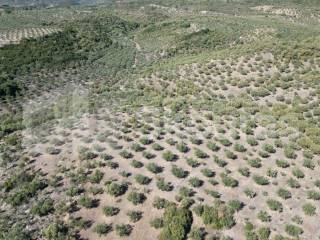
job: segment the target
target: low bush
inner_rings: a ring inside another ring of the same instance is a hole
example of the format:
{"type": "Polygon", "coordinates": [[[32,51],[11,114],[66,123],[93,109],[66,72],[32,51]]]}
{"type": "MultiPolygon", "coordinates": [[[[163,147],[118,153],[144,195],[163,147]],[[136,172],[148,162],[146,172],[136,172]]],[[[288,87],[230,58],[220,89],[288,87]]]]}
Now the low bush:
{"type": "Polygon", "coordinates": [[[93,231],[99,235],[101,237],[103,235],[105,235],[112,231],[112,225],[103,223],[102,224],[98,224],[94,227],[93,231]]]}
{"type": "Polygon", "coordinates": [[[283,210],[283,204],[282,206],[281,202],[278,201],[273,199],[268,199],[267,202],[268,207],[273,211],[275,211],[282,212],[283,210]]]}
{"type": "Polygon", "coordinates": [[[116,207],[110,206],[106,206],[103,208],[103,212],[105,216],[113,216],[117,215],[120,211],[120,209],[116,207]]]}
{"type": "Polygon", "coordinates": [[[165,211],[163,219],[164,224],[163,225],[163,229],[159,236],[159,240],[181,240],[186,239],[187,236],[190,230],[193,220],[192,216],[192,212],[186,208],[178,208],[175,206],[170,206],[165,209],[165,211]]]}
{"type": "Polygon", "coordinates": [[[146,200],[146,196],[142,193],[134,192],[135,191],[131,192],[130,192],[128,196],[128,201],[132,202],[135,205],[141,204],[146,200]]]}

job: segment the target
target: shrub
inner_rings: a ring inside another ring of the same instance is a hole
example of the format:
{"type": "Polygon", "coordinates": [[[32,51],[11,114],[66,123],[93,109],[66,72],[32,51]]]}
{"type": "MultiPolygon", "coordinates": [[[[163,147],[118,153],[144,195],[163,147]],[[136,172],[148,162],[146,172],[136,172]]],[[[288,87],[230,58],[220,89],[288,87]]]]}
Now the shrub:
{"type": "Polygon", "coordinates": [[[312,170],[314,170],[315,166],[316,166],[314,162],[313,163],[312,159],[310,159],[306,158],[305,160],[304,158],[303,166],[312,170]]]}
{"type": "Polygon", "coordinates": [[[110,182],[112,183],[107,184],[107,193],[113,196],[117,197],[124,194],[127,190],[128,187],[126,183],[119,183],[121,184],[114,182],[110,182]]]}
{"type": "Polygon", "coordinates": [[[286,168],[290,166],[289,162],[285,160],[278,160],[280,159],[276,160],[276,164],[277,166],[282,168],[286,168]]]}
{"type": "Polygon", "coordinates": [[[84,196],[80,197],[79,201],[79,205],[80,205],[86,208],[92,208],[96,206],[96,201],[87,196],[84,196]]]}
{"type": "Polygon", "coordinates": [[[260,221],[265,222],[271,222],[271,217],[266,211],[262,211],[262,209],[258,214],[257,216],[260,221]]]}
{"type": "Polygon", "coordinates": [[[143,137],[139,140],[141,144],[146,145],[150,144],[154,141],[153,140],[146,137],[143,137]]]}
{"type": "Polygon", "coordinates": [[[242,145],[238,143],[234,145],[234,150],[238,152],[245,152],[246,150],[246,148],[242,145]]]}
{"type": "Polygon", "coordinates": [[[189,179],[189,182],[191,186],[197,188],[203,185],[203,181],[200,179],[196,177],[193,177],[189,179]]]}
{"type": "MultiPolygon", "coordinates": [[[[67,225],[66,225],[61,221],[57,221],[52,223],[49,226],[43,230],[43,234],[46,240],[47,239],[59,239],[57,240],[64,239],[74,239],[74,237],[67,225]]],[[[25,240],[25,237],[21,239],[23,239],[25,240]]]]}
{"type": "Polygon", "coordinates": [[[137,174],[135,177],[136,182],[142,185],[146,185],[150,183],[152,179],[148,177],[141,174],[137,174]]]}
{"type": "Polygon", "coordinates": [[[60,153],[61,151],[62,150],[52,147],[48,147],[46,150],[46,152],[52,155],[56,155],[60,153]]]}
{"type": "Polygon", "coordinates": [[[315,190],[311,190],[307,192],[308,198],[309,199],[316,200],[316,201],[320,200],[320,192],[314,191],[315,190]]]}
{"type": "Polygon", "coordinates": [[[144,147],[137,143],[133,143],[135,144],[132,144],[131,149],[135,151],[136,152],[140,152],[145,150],[145,147],[144,147]]]}
{"type": "Polygon", "coordinates": [[[233,160],[237,159],[237,155],[235,154],[231,151],[226,149],[225,152],[226,157],[233,160]]]}
{"type": "Polygon", "coordinates": [[[228,146],[232,145],[232,144],[229,140],[225,138],[221,138],[220,140],[219,138],[219,141],[222,145],[227,147],[228,146]]]}
{"type": "Polygon", "coordinates": [[[268,168],[267,171],[266,175],[273,178],[276,178],[278,174],[278,171],[276,170],[274,170],[270,168],[268,168]]]}
{"type": "Polygon", "coordinates": [[[128,196],[128,201],[132,202],[135,205],[142,204],[145,200],[146,198],[144,194],[142,193],[134,192],[130,192],[128,196]]]}
{"type": "Polygon", "coordinates": [[[238,186],[239,182],[235,179],[225,173],[221,173],[220,176],[224,185],[228,187],[232,187],[233,188],[238,186]]]}
{"type": "Polygon", "coordinates": [[[271,233],[270,228],[266,227],[262,227],[258,229],[257,234],[259,238],[259,240],[269,240],[269,238],[271,233]]]}
{"type": "Polygon", "coordinates": [[[292,169],[292,173],[295,177],[300,178],[304,178],[305,176],[303,172],[299,168],[295,167],[296,168],[292,169]]]}
{"type": "Polygon", "coordinates": [[[213,228],[216,229],[229,229],[233,226],[235,225],[235,221],[233,217],[233,211],[229,208],[222,202],[220,201],[216,201],[213,206],[204,205],[201,217],[203,220],[204,224],[209,225],[213,228]]]}
{"type": "Polygon", "coordinates": [[[249,177],[250,176],[250,172],[249,168],[245,167],[241,167],[243,168],[239,168],[238,170],[240,174],[246,177],[249,177]]]}
{"type": "Polygon", "coordinates": [[[147,159],[151,159],[155,157],[156,157],[156,155],[148,151],[144,151],[142,155],[144,156],[142,157],[145,157],[147,159]]]}
{"type": "Polygon", "coordinates": [[[103,172],[102,172],[98,170],[96,170],[90,177],[89,179],[91,183],[100,183],[100,182],[102,179],[104,175],[103,172]]]}
{"type": "Polygon", "coordinates": [[[215,152],[219,151],[220,147],[216,144],[212,142],[208,142],[207,145],[208,149],[209,149],[214,152],[215,152]]]}
{"type": "Polygon", "coordinates": [[[260,157],[261,156],[263,158],[268,158],[270,156],[268,152],[263,151],[259,151],[258,153],[260,157]]]}
{"type": "Polygon", "coordinates": [[[294,237],[298,237],[303,233],[303,229],[297,226],[291,224],[287,224],[285,227],[285,230],[287,234],[294,237]]]}
{"type": "Polygon", "coordinates": [[[35,215],[44,216],[45,216],[54,211],[54,205],[53,207],[54,201],[52,199],[48,198],[41,200],[36,203],[31,209],[31,213],[35,215]]]}
{"type": "Polygon", "coordinates": [[[102,223],[103,224],[98,224],[94,227],[93,231],[99,235],[100,236],[105,235],[111,231],[112,230],[112,226],[110,224],[106,224],[102,223]]]}
{"type": "Polygon", "coordinates": [[[194,168],[199,166],[201,164],[196,160],[195,160],[192,158],[187,158],[186,161],[188,165],[194,168]]]}
{"type": "Polygon", "coordinates": [[[219,192],[211,190],[205,189],[205,193],[215,198],[220,198],[221,196],[221,194],[219,192]]]}
{"type": "Polygon", "coordinates": [[[276,151],[276,149],[270,144],[264,144],[263,146],[263,150],[269,153],[275,153],[276,151]]]}
{"type": "Polygon", "coordinates": [[[170,182],[165,182],[164,179],[159,179],[156,184],[158,188],[162,191],[172,191],[173,189],[173,187],[170,182]]]}
{"type": "Polygon", "coordinates": [[[120,209],[116,207],[110,206],[105,206],[103,209],[103,214],[104,212],[105,216],[113,216],[117,215],[120,211],[120,209]]]}
{"type": "Polygon", "coordinates": [[[132,166],[135,168],[139,168],[143,167],[143,163],[139,161],[135,160],[132,160],[131,165],[132,166]]]}
{"type": "Polygon", "coordinates": [[[189,238],[187,239],[194,240],[204,240],[205,238],[206,232],[204,228],[201,228],[193,227],[190,232],[188,236],[189,238]]]}
{"type": "Polygon", "coordinates": [[[181,168],[175,165],[173,165],[171,170],[172,174],[178,178],[184,178],[188,176],[188,172],[181,168]]]}
{"type": "Polygon", "coordinates": [[[260,168],[262,166],[261,162],[262,162],[260,158],[254,158],[256,159],[251,159],[247,160],[248,164],[252,167],[256,168],[260,168]]]}
{"type": "Polygon", "coordinates": [[[286,146],[284,149],[284,153],[287,158],[291,159],[295,159],[296,157],[295,151],[292,147],[286,146]]]}
{"type": "Polygon", "coordinates": [[[312,216],[316,214],[316,208],[313,204],[309,203],[307,203],[303,205],[302,208],[305,214],[309,216],[312,216]]]}
{"type": "Polygon", "coordinates": [[[290,191],[287,190],[283,188],[279,188],[277,192],[278,196],[286,200],[287,199],[291,198],[292,196],[290,192],[290,191]]]}
{"type": "Polygon", "coordinates": [[[151,172],[155,174],[160,173],[163,171],[163,168],[160,166],[154,163],[151,163],[147,164],[146,168],[151,172]]]}
{"type": "Polygon", "coordinates": [[[225,167],[228,163],[225,161],[220,159],[216,156],[214,156],[214,162],[220,167],[225,167]]]}
{"type": "Polygon", "coordinates": [[[156,229],[162,228],[164,226],[164,222],[163,219],[159,218],[154,218],[156,219],[151,220],[150,225],[156,229]]]}
{"type": "Polygon", "coordinates": [[[165,209],[164,218],[164,224],[163,229],[159,236],[159,240],[168,240],[166,239],[175,240],[181,240],[186,239],[188,233],[189,233],[193,220],[192,216],[192,212],[186,208],[178,208],[175,206],[170,206],[165,209]]]}
{"type": "Polygon", "coordinates": [[[156,151],[162,151],[164,149],[160,144],[156,143],[155,142],[152,146],[152,149],[156,151]]]}
{"type": "Polygon", "coordinates": [[[165,160],[171,162],[176,160],[177,158],[177,156],[173,153],[170,151],[168,150],[164,152],[162,156],[165,160]]]}
{"type": "Polygon", "coordinates": [[[247,143],[251,146],[257,146],[259,144],[257,140],[253,137],[248,137],[247,139],[247,143]]]}
{"type": "Polygon", "coordinates": [[[205,158],[209,157],[208,156],[206,153],[201,150],[197,148],[195,148],[194,152],[195,150],[195,156],[202,159],[205,158]]]}
{"type": "Polygon", "coordinates": [[[193,137],[190,138],[191,143],[196,144],[194,145],[198,145],[202,144],[203,141],[200,139],[193,137]]]}
{"type": "Polygon", "coordinates": [[[115,228],[117,235],[119,235],[120,237],[129,236],[131,234],[132,230],[132,226],[128,224],[118,224],[118,226],[117,224],[115,228]]]}
{"type": "Polygon", "coordinates": [[[183,153],[185,153],[189,151],[189,149],[187,145],[183,142],[181,142],[176,145],[176,146],[178,150],[179,151],[183,153]]]}
{"type": "Polygon", "coordinates": [[[133,154],[126,150],[124,150],[120,152],[119,155],[124,158],[127,159],[134,157],[133,156],[133,154]]]}
{"type": "Polygon", "coordinates": [[[233,212],[237,212],[239,211],[244,207],[244,203],[240,202],[242,201],[236,200],[231,200],[228,202],[228,206],[233,212]]]}
{"type": "Polygon", "coordinates": [[[106,166],[110,168],[111,169],[115,169],[119,167],[119,164],[115,162],[109,161],[106,163],[106,166]]]}
{"type": "Polygon", "coordinates": [[[142,218],[143,214],[141,211],[129,211],[127,214],[127,216],[129,216],[130,221],[134,222],[134,223],[138,221],[142,218]]]}
{"type": "Polygon", "coordinates": [[[267,185],[269,184],[269,180],[266,178],[262,176],[256,175],[254,175],[253,178],[254,182],[259,185],[267,185]]]}
{"type": "Polygon", "coordinates": [[[273,199],[268,199],[267,202],[268,207],[272,210],[275,211],[282,212],[283,208],[282,204],[278,201],[273,199]]]}
{"type": "Polygon", "coordinates": [[[214,172],[211,170],[207,168],[205,168],[201,170],[201,173],[205,176],[210,178],[211,177],[215,176],[215,172],[214,172]]]}
{"type": "Polygon", "coordinates": [[[245,188],[244,192],[247,197],[252,198],[253,198],[257,195],[256,192],[255,192],[252,190],[248,188],[245,188]]]}
{"type": "Polygon", "coordinates": [[[168,206],[169,204],[169,203],[166,199],[158,197],[156,197],[153,201],[153,207],[157,208],[158,209],[162,209],[168,206]]]}
{"type": "Polygon", "coordinates": [[[300,184],[299,183],[296,179],[290,178],[287,180],[288,185],[292,188],[300,188],[300,184]]]}

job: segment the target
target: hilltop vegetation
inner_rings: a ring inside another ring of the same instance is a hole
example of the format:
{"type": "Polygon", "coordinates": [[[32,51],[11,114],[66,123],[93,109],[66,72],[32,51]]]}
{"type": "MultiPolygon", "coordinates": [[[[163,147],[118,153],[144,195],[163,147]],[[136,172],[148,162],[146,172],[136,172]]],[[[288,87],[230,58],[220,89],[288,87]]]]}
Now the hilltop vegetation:
{"type": "Polygon", "coordinates": [[[109,1],[97,6],[21,7],[0,13],[0,34],[8,41],[0,49],[0,239],[94,239],[171,239],[175,240],[232,239],[262,240],[269,239],[317,239],[320,235],[318,227],[320,191],[319,169],[320,165],[320,31],[318,27],[320,6],[318,1],[239,0],[235,1],[210,0],[206,1],[132,0],[126,1],[109,1]],[[31,29],[57,29],[43,34],[31,34],[31,29]]]}

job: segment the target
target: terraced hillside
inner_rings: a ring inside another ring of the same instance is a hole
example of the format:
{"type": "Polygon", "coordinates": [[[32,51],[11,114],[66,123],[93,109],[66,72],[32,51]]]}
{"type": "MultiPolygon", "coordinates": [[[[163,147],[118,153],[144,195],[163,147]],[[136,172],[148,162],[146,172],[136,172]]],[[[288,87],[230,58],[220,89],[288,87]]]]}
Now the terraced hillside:
{"type": "MultiPolygon", "coordinates": [[[[318,24],[320,7],[318,1],[307,1],[303,3],[270,1],[163,1],[125,1],[96,6],[62,7],[38,10],[46,29],[60,29],[56,33],[7,45],[0,49],[1,110],[0,239],[131,239],[190,240],[213,239],[256,240],[318,239],[320,235],[319,227],[320,205],[320,81],[320,38],[318,24]],[[56,13],[60,16],[59,21],[51,22],[56,13]],[[294,13],[286,9],[295,9],[294,13]]],[[[17,31],[16,13],[22,16],[26,24],[20,28],[40,27],[32,16],[34,9],[20,9],[13,13],[6,13],[7,31],[17,31]]]]}

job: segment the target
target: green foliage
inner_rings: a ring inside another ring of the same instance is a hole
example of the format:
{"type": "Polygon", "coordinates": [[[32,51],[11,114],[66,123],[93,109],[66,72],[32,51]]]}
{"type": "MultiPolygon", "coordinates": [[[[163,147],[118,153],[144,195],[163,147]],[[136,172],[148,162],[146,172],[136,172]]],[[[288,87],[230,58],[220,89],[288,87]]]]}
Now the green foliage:
{"type": "Polygon", "coordinates": [[[139,221],[143,216],[143,213],[140,211],[130,211],[126,214],[129,216],[131,222],[135,222],[134,223],[139,221]]]}
{"type": "Polygon", "coordinates": [[[163,218],[164,224],[162,232],[160,234],[159,239],[161,240],[165,240],[169,239],[174,240],[181,240],[185,239],[190,230],[193,220],[191,211],[185,208],[178,208],[175,206],[168,206],[165,210],[164,216],[163,218]]]}
{"type": "Polygon", "coordinates": [[[117,224],[115,228],[117,235],[121,236],[119,237],[129,236],[131,234],[132,230],[132,226],[127,224],[117,224]]]}
{"type": "Polygon", "coordinates": [[[199,166],[200,164],[198,161],[192,158],[186,158],[186,161],[188,165],[194,168],[199,166]]]}
{"type": "Polygon", "coordinates": [[[177,156],[173,153],[170,151],[168,150],[164,152],[162,156],[166,161],[170,161],[171,162],[176,160],[177,158],[177,156]]]}
{"type": "Polygon", "coordinates": [[[158,209],[162,209],[168,206],[169,204],[169,203],[166,199],[158,197],[156,197],[153,202],[153,207],[154,207],[158,209]]]}
{"type": "Polygon", "coordinates": [[[127,190],[128,187],[126,183],[120,183],[112,182],[107,184],[106,189],[107,193],[113,196],[117,197],[124,194],[127,190]]]}
{"type": "Polygon", "coordinates": [[[200,179],[196,177],[193,177],[189,179],[189,182],[192,187],[196,187],[197,188],[203,185],[203,181],[200,179]]]}
{"type": "Polygon", "coordinates": [[[108,216],[112,216],[117,215],[120,211],[120,209],[116,207],[110,206],[105,206],[103,209],[103,211],[104,215],[108,216]]]}
{"type": "Polygon", "coordinates": [[[289,193],[291,192],[283,188],[279,188],[277,192],[278,196],[284,199],[288,199],[292,197],[291,193],[289,193]]]}
{"type": "Polygon", "coordinates": [[[85,196],[81,196],[79,200],[79,205],[80,205],[87,208],[92,208],[96,206],[96,204],[95,200],[90,198],[91,197],[85,196]]]}
{"type": "Polygon", "coordinates": [[[185,153],[189,151],[189,147],[183,142],[181,142],[176,145],[176,146],[178,150],[179,151],[183,153],[185,153]]]}
{"type": "Polygon", "coordinates": [[[147,164],[146,168],[151,172],[155,174],[160,173],[163,171],[163,168],[160,166],[154,163],[151,163],[147,164]]]}
{"type": "Polygon", "coordinates": [[[239,183],[238,181],[227,174],[225,173],[221,173],[220,176],[222,181],[225,186],[235,188],[233,187],[237,187],[239,183]]]}
{"type": "Polygon", "coordinates": [[[307,203],[303,205],[302,208],[305,214],[309,216],[312,216],[316,214],[316,208],[313,204],[309,203],[307,203]]]}
{"type": "Polygon", "coordinates": [[[287,224],[285,227],[285,230],[287,234],[294,237],[298,237],[303,233],[303,229],[297,226],[291,224],[287,224]]]}
{"type": "Polygon", "coordinates": [[[167,182],[162,178],[158,180],[156,184],[157,187],[162,191],[172,191],[173,189],[173,187],[171,183],[169,182],[167,182]]]}
{"type": "Polygon", "coordinates": [[[283,204],[282,206],[281,202],[278,201],[273,199],[268,199],[267,202],[268,207],[272,210],[275,211],[282,212],[283,208],[283,204]]]}
{"type": "Polygon", "coordinates": [[[137,182],[142,185],[146,185],[150,183],[152,179],[148,177],[141,174],[137,174],[135,177],[136,182],[137,182]]]}
{"type": "Polygon", "coordinates": [[[31,213],[35,215],[44,216],[48,215],[48,214],[53,212],[54,210],[54,201],[52,199],[48,198],[41,200],[36,203],[31,209],[31,213]]]}
{"type": "Polygon", "coordinates": [[[163,219],[159,218],[154,218],[156,219],[151,220],[150,225],[156,229],[159,229],[163,227],[164,226],[164,222],[163,219]]]}
{"type": "Polygon", "coordinates": [[[145,195],[142,193],[134,192],[130,192],[128,196],[128,200],[134,204],[135,205],[142,204],[146,199],[145,195]]]}
{"type": "Polygon", "coordinates": [[[259,185],[267,185],[269,184],[269,180],[266,178],[262,176],[256,175],[255,175],[251,178],[253,178],[254,182],[258,184],[259,185]]]}
{"type": "Polygon", "coordinates": [[[233,213],[234,211],[223,203],[219,201],[217,201],[213,206],[203,205],[203,210],[201,214],[201,218],[203,219],[204,224],[209,225],[213,228],[216,229],[228,229],[233,228],[231,227],[235,225],[235,221],[233,217],[233,213]]]}
{"type": "Polygon", "coordinates": [[[171,170],[172,174],[178,178],[186,178],[188,176],[188,172],[181,168],[175,165],[172,165],[172,166],[171,170]]]}
{"type": "Polygon", "coordinates": [[[58,221],[52,223],[47,227],[44,229],[43,230],[43,237],[44,235],[45,239],[52,240],[75,240],[76,238],[74,233],[70,230],[68,226],[67,226],[62,222],[58,221]]]}
{"type": "Polygon", "coordinates": [[[270,222],[271,220],[271,216],[265,211],[261,210],[261,212],[260,210],[257,216],[260,221],[265,222],[270,222]]]}
{"type": "Polygon", "coordinates": [[[95,225],[95,226],[93,230],[95,232],[100,236],[108,234],[112,229],[112,226],[109,224],[102,223],[100,224],[95,225]]]}

